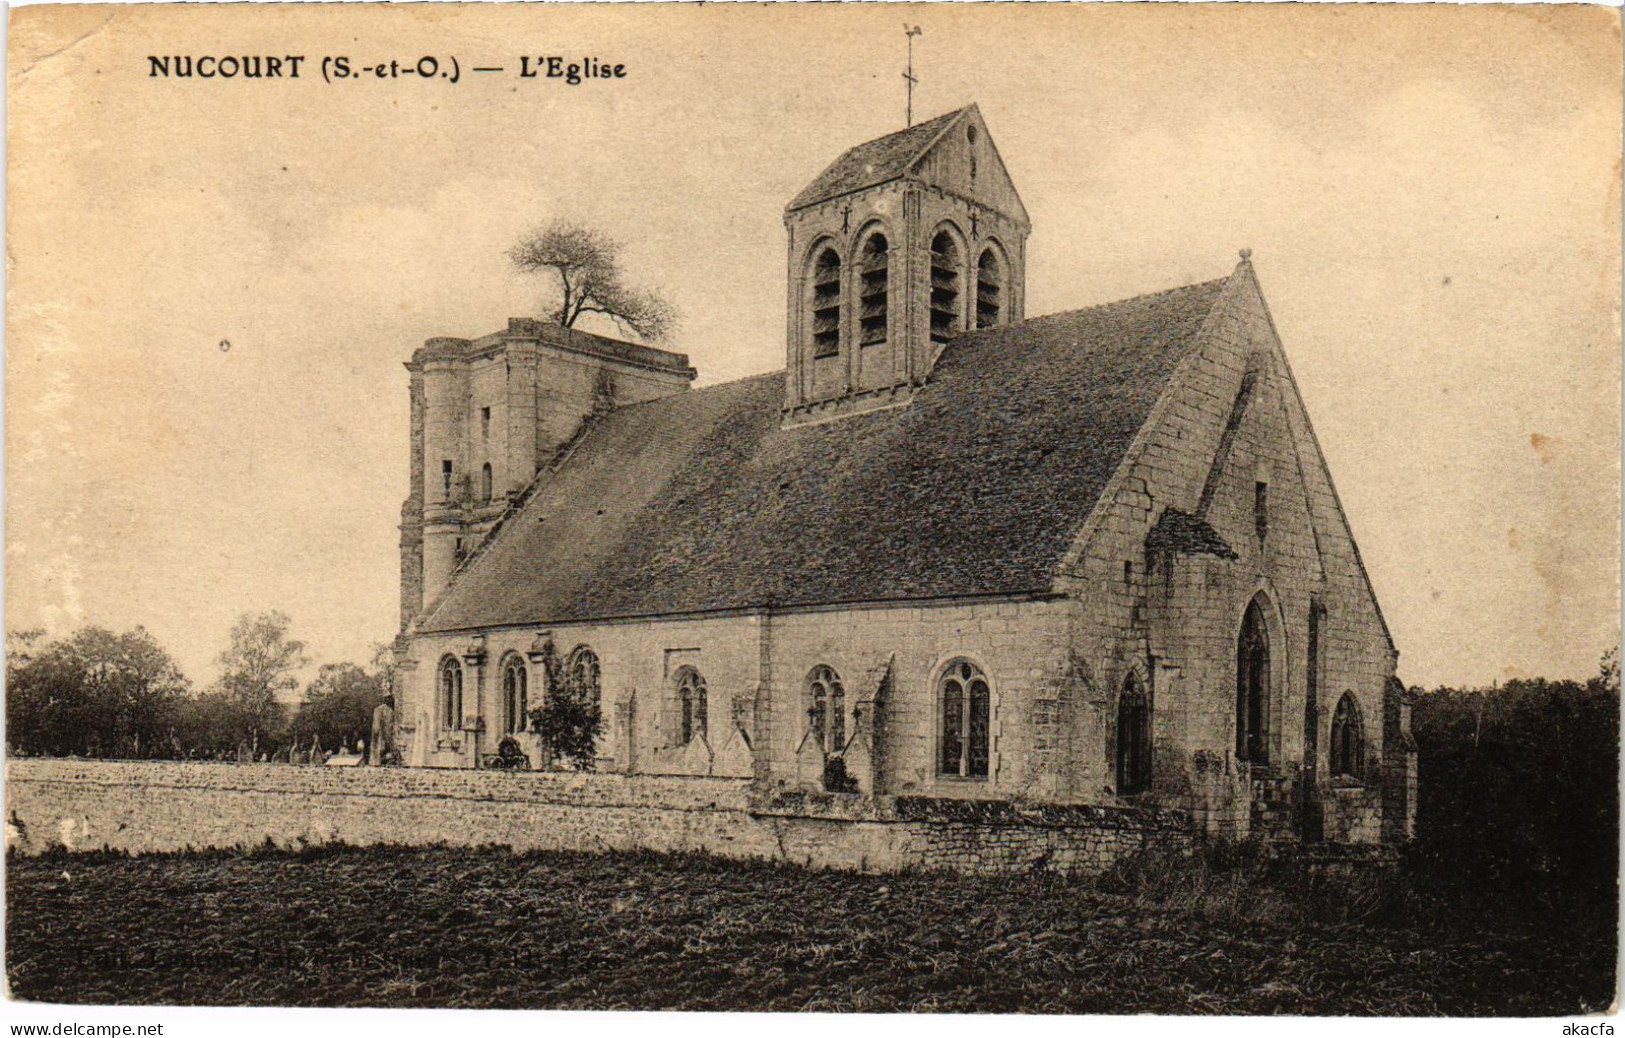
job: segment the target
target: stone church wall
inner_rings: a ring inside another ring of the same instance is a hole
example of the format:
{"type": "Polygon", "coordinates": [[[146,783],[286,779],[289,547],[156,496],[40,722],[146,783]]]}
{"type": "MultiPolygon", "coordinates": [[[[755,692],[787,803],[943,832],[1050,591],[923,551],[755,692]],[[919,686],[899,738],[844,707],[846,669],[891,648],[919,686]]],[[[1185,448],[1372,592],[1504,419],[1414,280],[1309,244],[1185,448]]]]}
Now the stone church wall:
{"type": "MultiPolygon", "coordinates": [[[[797,785],[795,756],[808,727],[808,678],[817,665],[833,667],[844,685],[847,735],[857,732],[856,709],[874,697],[882,677],[890,673],[890,690],[865,721],[884,726],[880,792],[953,797],[1055,796],[1070,759],[1038,752],[1038,741],[1057,741],[1057,731],[1034,724],[1067,679],[1070,608],[1046,601],[989,601],[970,604],[884,607],[555,626],[546,632],[561,659],[583,644],[599,656],[606,731],[601,746],[602,768],[642,774],[720,774],[718,762],[737,727],[748,741],[761,777],[789,788],[797,785]],[[990,775],[986,780],[939,778],[935,764],[938,722],[935,683],[943,668],[956,657],[969,660],[987,674],[993,691],[990,775]],[[684,747],[674,679],[685,666],[696,669],[707,682],[707,728],[703,746],[684,747]]],[[[526,655],[537,642],[539,627],[484,632],[482,666],[464,666],[464,714],[484,718],[484,732],[444,732],[439,724],[435,682],[439,662],[448,653],[462,660],[473,639],[470,635],[419,636],[412,643],[412,668],[403,674],[402,724],[408,725],[406,760],[443,767],[472,767],[478,754],[493,753],[500,738],[500,662],[511,653],[526,655]]],[[[539,685],[532,681],[531,703],[539,703],[539,685]]]]}
{"type": "MultiPolygon", "coordinates": [[[[1091,665],[1111,718],[1128,669],[1142,667],[1152,689],[1155,791],[1163,797],[1188,797],[1198,788],[1196,754],[1234,754],[1236,717],[1236,644],[1245,608],[1260,591],[1267,601],[1274,683],[1268,726],[1272,765],[1315,763],[1314,782],[1323,795],[1329,792],[1327,761],[1332,713],[1343,692],[1352,692],[1362,711],[1368,785],[1382,785],[1384,690],[1395,661],[1339,508],[1298,402],[1262,303],[1250,278],[1234,278],[1185,372],[1148,423],[1139,458],[1121,473],[1096,515],[1095,530],[1067,568],[1079,611],[1080,653],[1091,665]],[[1202,516],[1238,555],[1234,561],[1210,554],[1147,553],[1147,534],[1168,507],[1202,516]],[[1313,601],[1326,608],[1319,632],[1317,703],[1309,710],[1309,616],[1313,601]],[[1254,482],[1267,482],[1268,533],[1260,540],[1254,514],[1254,482]],[[1250,401],[1239,410],[1235,403],[1249,371],[1255,379],[1250,401]],[[1218,474],[1210,473],[1214,459],[1229,450],[1218,474]]],[[[1365,822],[1336,824],[1357,841],[1365,831],[1365,822]]],[[[1349,814],[1346,793],[1331,808],[1340,819],[1349,814]]]]}
{"type": "Polygon", "coordinates": [[[777,764],[793,755],[807,729],[807,681],[814,666],[830,665],[843,677],[848,711],[875,693],[875,686],[889,666],[890,688],[868,721],[881,727],[878,788],[882,793],[953,798],[1032,796],[1050,793],[1033,761],[1035,703],[1043,698],[1052,672],[1066,664],[1068,611],[1056,602],[1013,600],[955,604],[810,611],[774,617],[772,637],[773,683],[770,753],[775,777],[784,773],[777,764]],[[955,659],[969,660],[987,676],[992,691],[989,776],[986,780],[939,777],[936,759],[939,729],[936,683],[944,668],[955,659]]]}
{"type": "Polygon", "coordinates": [[[926,866],[965,872],[1023,871],[1036,868],[1085,873],[1105,868],[1119,857],[1153,845],[1183,845],[1190,837],[1188,820],[1177,814],[1097,808],[1019,809],[1004,803],[970,803],[923,798],[791,797],[754,804],[745,779],[411,769],[329,768],[214,763],[132,762],[30,759],[9,761],[7,772],[7,843],[23,854],[37,854],[60,846],[78,852],[106,848],[136,853],[274,845],[292,847],[331,843],[478,846],[591,851],[646,849],[874,871],[926,866]]]}

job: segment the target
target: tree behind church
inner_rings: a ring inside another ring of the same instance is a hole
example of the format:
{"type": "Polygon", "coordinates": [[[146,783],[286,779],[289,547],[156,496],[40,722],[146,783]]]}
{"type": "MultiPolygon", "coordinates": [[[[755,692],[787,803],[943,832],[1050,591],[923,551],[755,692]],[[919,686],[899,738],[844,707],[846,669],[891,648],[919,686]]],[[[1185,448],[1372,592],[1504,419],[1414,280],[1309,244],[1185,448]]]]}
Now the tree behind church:
{"type": "Polygon", "coordinates": [[[287,615],[278,610],[243,615],[231,629],[229,647],[218,658],[223,671],[217,689],[236,712],[235,726],[241,741],[258,750],[266,750],[285,733],[287,720],[279,695],[297,688],[296,671],[307,663],[303,642],[287,637],[291,621],[287,615]]]}
{"type": "Polygon", "coordinates": [[[90,625],[58,641],[45,641],[42,631],[8,633],[6,671],[7,743],[30,754],[130,757],[166,756],[173,752],[175,716],[189,684],[176,663],[146,630],[140,627],[121,634],[90,625]]]}
{"type": "Polygon", "coordinates": [[[353,663],[324,664],[306,690],[304,700],[293,722],[293,739],[302,748],[308,748],[313,738],[330,751],[345,745],[354,748],[359,740],[371,738],[373,712],[388,687],[386,678],[375,672],[370,672],[353,663]]]}
{"type": "Polygon", "coordinates": [[[621,244],[599,230],[563,220],[555,220],[524,235],[507,254],[520,272],[545,276],[550,288],[542,303],[551,321],[570,328],[585,314],[597,314],[646,341],[661,341],[675,329],[679,315],[673,306],[654,291],[630,286],[624,280],[620,258],[621,244]]]}

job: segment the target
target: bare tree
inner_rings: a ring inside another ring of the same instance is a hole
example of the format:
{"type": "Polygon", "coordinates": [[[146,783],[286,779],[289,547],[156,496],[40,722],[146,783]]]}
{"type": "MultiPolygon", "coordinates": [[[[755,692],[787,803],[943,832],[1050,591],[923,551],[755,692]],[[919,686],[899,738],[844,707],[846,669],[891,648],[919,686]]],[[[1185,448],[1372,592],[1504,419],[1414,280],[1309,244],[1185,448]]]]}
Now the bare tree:
{"type": "Polygon", "coordinates": [[[584,314],[593,313],[606,316],[621,328],[651,342],[666,338],[675,328],[679,317],[674,307],[657,293],[625,285],[620,266],[621,244],[599,230],[563,220],[555,220],[524,235],[508,254],[515,266],[523,273],[550,275],[557,280],[544,305],[550,309],[550,320],[569,328],[584,314]]]}

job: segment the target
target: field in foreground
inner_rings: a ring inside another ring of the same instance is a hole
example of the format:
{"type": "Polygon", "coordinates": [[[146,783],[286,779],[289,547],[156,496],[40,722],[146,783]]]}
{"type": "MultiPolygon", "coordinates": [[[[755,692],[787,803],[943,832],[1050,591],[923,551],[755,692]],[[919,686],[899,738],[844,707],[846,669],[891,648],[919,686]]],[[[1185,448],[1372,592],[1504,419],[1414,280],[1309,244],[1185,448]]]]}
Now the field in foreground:
{"type": "Polygon", "coordinates": [[[862,876],[691,856],[513,853],[503,850],[336,848],[303,852],[210,853],[129,858],[107,854],[8,859],[6,963],[13,998],[69,1003],[502,1007],[510,1008],[1121,1013],[1559,1015],[1607,1006],[1613,989],[1613,926],[1476,929],[1316,923],[1262,896],[1219,896],[1211,875],[1200,882],[1211,896],[1182,898],[1048,875],[978,879],[934,875],[862,876]]]}

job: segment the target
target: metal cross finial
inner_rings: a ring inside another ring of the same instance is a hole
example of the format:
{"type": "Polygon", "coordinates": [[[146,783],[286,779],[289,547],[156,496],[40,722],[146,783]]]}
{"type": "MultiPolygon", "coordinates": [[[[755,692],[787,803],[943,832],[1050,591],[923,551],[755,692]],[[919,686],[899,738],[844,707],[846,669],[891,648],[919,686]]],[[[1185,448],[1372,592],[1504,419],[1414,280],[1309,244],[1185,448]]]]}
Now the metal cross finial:
{"type": "Polygon", "coordinates": [[[907,83],[906,126],[912,126],[912,91],[918,80],[912,73],[912,41],[914,36],[922,35],[922,30],[920,26],[910,26],[905,23],[905,33],[908,45],[908,65],[903,77],[907,83]]]}

